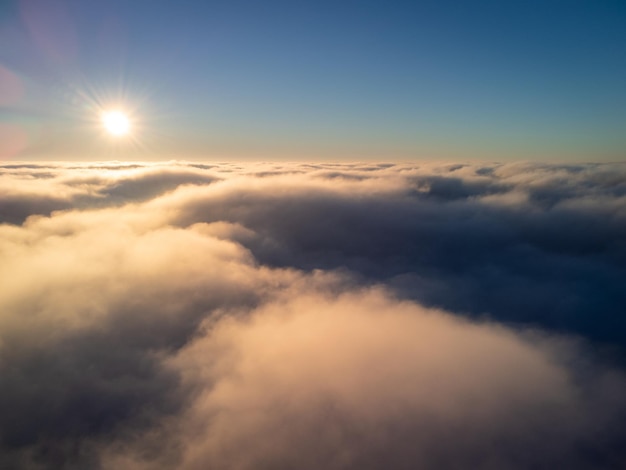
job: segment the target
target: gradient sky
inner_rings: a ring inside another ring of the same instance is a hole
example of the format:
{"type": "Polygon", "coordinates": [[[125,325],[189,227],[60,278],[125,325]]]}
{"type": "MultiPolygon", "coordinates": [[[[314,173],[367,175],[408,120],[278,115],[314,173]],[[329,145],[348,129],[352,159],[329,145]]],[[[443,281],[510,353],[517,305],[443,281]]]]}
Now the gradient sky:
{"type": "Polygon", "coordinates": [[[373,160],[448,159],[624,160],[626,155],[626,3],[622,0],[537,0],[335,1],[47,0],[1,0],[0,5],[0,158],[4,160],[63,159],[316,159],[373,160]],[[120,143],[104,137],[98,121],[99,109],[115,105],[131,111],[136,122],[133,138],[120,143]]]}

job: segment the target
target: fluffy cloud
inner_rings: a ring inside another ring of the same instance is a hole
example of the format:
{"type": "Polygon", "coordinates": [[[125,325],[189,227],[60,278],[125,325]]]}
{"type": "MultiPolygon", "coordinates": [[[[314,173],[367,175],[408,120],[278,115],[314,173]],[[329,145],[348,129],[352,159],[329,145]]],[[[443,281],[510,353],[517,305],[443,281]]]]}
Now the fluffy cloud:
{"type": "Polygon", "coordinates": [[[583,467],[619,462],[612,450],[625,435],[620,427],[625,403],[616,393],[624,388],[623,376],[597,370],[582,383],[567,362],[578,359],[576,351],[552,340],[527,337],[495,325],[467,323],[442,312],[391,299],[380,291],[350,292],[338,296],[316,293],[296,292],[292,289],[280,299],[238,319],[230,318],[204,326],[205,333],[179,352],[168,365],[180,374],[193,399],[179,416],[163,421],[156,436],[152,431],[127,448],[117,446],[108,452],[107,468],[165,468],[198,469],[210,467],[243,469],[262,468],[518,468],[583,467]],[[146,448],[167,450],[162,454],[153,450],[146,459],[146,448]]]}
{"type": "Polygon", "coordinates": [[[268,468],[619,468],[626,463],[623,449],[626,387],[624,375],[626,250],[626,172],[622,165],[460,165],[174,164],[4,165],[0,180],[0,378],[0,466],[4,468],[129,468],[133,469],[268,468]]]}

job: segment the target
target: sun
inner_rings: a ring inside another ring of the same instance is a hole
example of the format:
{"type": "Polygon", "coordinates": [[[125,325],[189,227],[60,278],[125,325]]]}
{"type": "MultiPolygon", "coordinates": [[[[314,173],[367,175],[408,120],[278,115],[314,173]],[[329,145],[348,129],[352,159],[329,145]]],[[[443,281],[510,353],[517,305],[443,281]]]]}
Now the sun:
{"type": "Polygon", "coordinates": [[[127,114],[118,110],[110,110],[102,113],[101,118],[102,123],[106,131],[112,136],[117,137],[121,137],[128,134],[131,128],[131,124],[127,114]]]}

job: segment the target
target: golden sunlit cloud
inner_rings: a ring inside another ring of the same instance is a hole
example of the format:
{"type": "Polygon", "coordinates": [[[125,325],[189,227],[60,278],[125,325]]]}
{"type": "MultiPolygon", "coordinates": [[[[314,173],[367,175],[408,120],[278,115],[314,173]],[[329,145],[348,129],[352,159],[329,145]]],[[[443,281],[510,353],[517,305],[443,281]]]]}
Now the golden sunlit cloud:
{"type": "Polygon", "coordinates": [[[126,135],[130,132],[131,124],[127,115],[121,111],[116,110],[112,111],[105,111],[101,117],[102,123],[109,134],[115,137],[120,137],[126,135]]]}

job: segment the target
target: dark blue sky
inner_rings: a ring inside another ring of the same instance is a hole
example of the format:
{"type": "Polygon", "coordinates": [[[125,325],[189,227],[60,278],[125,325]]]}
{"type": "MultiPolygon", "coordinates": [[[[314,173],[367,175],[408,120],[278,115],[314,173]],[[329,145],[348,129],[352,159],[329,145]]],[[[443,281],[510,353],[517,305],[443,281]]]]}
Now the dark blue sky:
{"type": "Polygon", "coordinates": [[[623,160],[626,152],[626,2],[594,0],[446,1],[180,1],[4,0],[0,5],[0,133],[2,158],[101,158],[110,154],[131,158],[394,159],[441,158],[623,160]],[[115,105],[133,113],[135,130],[132,141],[113,143],[102,137],[98,122],[99,108],[115,105]]]}

